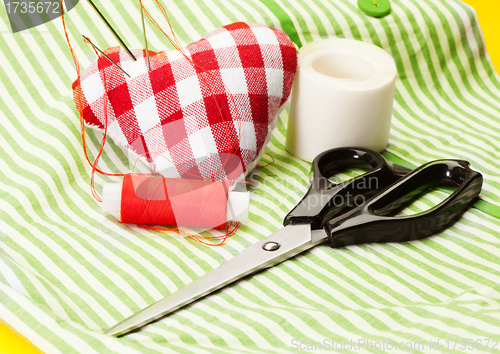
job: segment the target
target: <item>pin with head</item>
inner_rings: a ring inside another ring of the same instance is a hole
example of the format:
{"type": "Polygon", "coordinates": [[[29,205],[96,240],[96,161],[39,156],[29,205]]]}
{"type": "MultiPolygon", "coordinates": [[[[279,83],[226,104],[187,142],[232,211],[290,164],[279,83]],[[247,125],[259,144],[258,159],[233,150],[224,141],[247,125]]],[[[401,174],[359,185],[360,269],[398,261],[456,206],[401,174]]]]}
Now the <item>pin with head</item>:
{"type": "Polygon", "coordinates": [[[130,50],[123,41],[118,34],[109,23],[103,15],[92,1],[93,0],[87,0],[92,7],[99,16],[104,23],[112,33],[121,45],[131,58],[135,61],[136,59],[135,57],[130,50]]]}
{"type": "Polygon", "coordinates": [[[115,62],[108,56],[96,46],[95,46],[89,38],[83,35],[81,36],[84,38],[85,42],[89,43],[92,47],[100,53],[113,64],[125,74],[130,77],[130,75],[125,71],[115,62]]]}

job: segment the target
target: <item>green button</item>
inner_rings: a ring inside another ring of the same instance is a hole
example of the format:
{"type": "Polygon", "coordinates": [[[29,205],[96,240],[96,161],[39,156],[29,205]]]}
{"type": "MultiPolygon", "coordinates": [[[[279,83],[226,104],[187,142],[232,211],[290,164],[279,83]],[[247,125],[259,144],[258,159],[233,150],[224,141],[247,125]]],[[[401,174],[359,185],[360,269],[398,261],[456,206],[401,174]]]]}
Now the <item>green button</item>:
{"type": "Polygon", "coordinates": [[[391,6],[389,0],[358,0],[358,5],[363,12],[370,16],[377,17],[381,17],[385,16],[391,12],[391,6]]]}

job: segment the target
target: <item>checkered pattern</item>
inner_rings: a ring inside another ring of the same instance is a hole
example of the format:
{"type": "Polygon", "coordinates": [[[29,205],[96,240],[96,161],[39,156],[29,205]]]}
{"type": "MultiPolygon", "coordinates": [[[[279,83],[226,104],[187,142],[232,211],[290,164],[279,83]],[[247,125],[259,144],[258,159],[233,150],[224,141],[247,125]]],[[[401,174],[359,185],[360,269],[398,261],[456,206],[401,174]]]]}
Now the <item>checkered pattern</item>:
{"type": "Polygon", "coordinates": [[[137,61],[133,61],[124,51],[117,47],[107,49],[106,54],[123,68],[130,76],[124,74],[106,59],[94,62],[73,85],[74,97],[77,107],[82,109],[85,123],[99,129],[104,129],[106,108],[108,119],[108,134],[118,144],[131,149],[138,154],[144,154],[167,177],[200,177],[206,179],[235,178],[253,167],[270,136],[279,110],[289,97],[297,67],[297,50],[284,32],[259,24],[238,22],[222,27],[186,47],[185,52],[196,65],[192,65],[180,52],[150,52],[151,72],[148,72],[145,49],[133,51],[137,61]]]}

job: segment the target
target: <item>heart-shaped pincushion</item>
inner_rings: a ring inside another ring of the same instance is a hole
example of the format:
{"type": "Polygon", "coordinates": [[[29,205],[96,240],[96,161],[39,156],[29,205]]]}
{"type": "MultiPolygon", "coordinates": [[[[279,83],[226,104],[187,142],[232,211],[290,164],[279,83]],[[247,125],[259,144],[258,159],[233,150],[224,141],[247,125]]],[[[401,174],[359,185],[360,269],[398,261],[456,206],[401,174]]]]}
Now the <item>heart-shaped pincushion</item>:
{"type": "Polygon", "coordinates": [[[200,177],[206,179],[235,178],[254,167],[275,125],[277,115],[289,97],[297,68],[297,50],[285,33],[265,25],[239,22],[222,27],[186,47],[185,51],[194,64],[190,63],[179,51],[159,52],[149,52],[151,71],[148,71],[145,49],[132,51],[138,61],[133,61],[127,53],[117,47],[107,49],[105,53],[128,73],[130,78],[106,59],[93,62],[73,84],[74,100],[86,123],[99,129],[104,129],[106,111],[108,119],[108,134],[117,144],[131,149],[137,154],[146,156],[167,177],[200,177]]]}

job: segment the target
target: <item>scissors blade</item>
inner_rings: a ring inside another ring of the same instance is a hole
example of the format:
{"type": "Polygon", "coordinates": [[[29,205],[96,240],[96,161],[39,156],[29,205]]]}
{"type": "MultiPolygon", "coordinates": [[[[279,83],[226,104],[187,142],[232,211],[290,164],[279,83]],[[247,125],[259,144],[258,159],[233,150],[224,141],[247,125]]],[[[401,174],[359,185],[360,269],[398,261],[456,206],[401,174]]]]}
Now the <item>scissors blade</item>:
{"type": "Polygon", "coordinates": [[[312,232],[309,224],[299,224],[286,226],[274,234],[252,245],[230,260],[180,289],[119,323],[106,331],[105,334],[118,336],[126,333],[162,317],[245,276],[284,261],[326,240],[327,236],[324,230],[316,230],[312,232]]]}

